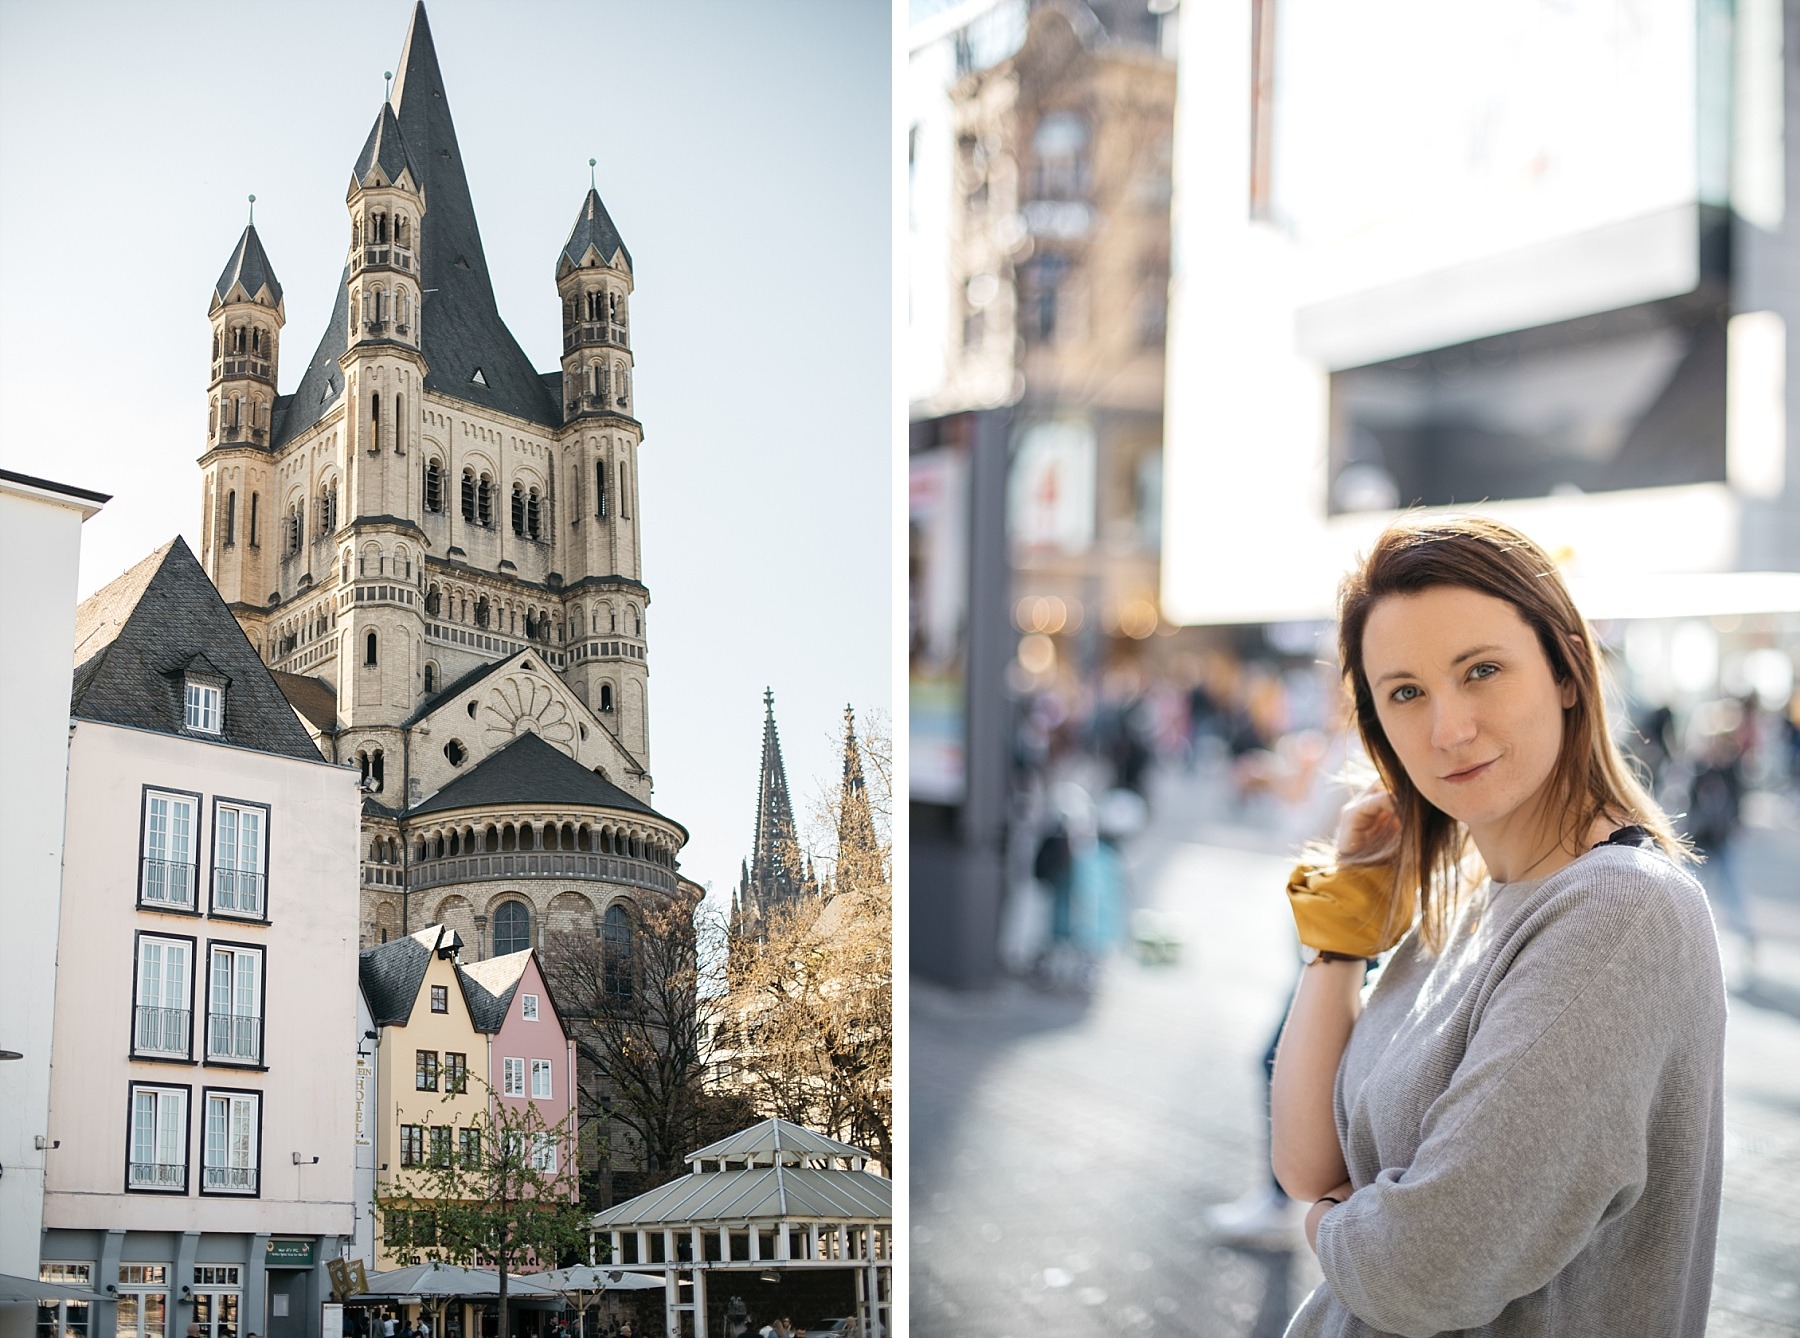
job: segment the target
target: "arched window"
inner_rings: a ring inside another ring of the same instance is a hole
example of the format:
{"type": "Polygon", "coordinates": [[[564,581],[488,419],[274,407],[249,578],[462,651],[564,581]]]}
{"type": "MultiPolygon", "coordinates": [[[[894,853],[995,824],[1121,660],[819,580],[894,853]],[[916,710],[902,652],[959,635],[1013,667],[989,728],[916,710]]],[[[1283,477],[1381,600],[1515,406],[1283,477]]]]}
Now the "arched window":
{"type": "Polygon", "coordinates": [[[441,462],[434,458],[427,461],[424,484],[424,502],[426,511],[434,513],[441,513],[443,506],[443,470],[441,462]]]}
{"type": "Polygon", "coordinates": [[[376,666],[378,662],[378,633],[372,630],[367,633],[365,647],[365,666],[376,666]]]}
{"type": "Polygon", "coordinates": [[[479,479],[476,490],[476,510],[478,522],[481,526],[490,528],[494,525],[492,498],[492,483],[489,475],[483,474],[479,479]]]}
{"type": "Polygon", "coordinates": [[[621,518],[630,518],[630,513],[629,509],[630,495],[627,467],[622,461],[619,466],[619,514],[621,518]]]}
{"type": "Polygon", "coordinates": [[[380,397],[377,393],[371,395],[371,423],[369,453],[373,454],[378,453],[380,446],[380,397]]]}
{"type": "Polygon", "coordinates": [[[227,495],[225,510],[224,536],[223,541],[226,546],[232,546],[235,542],[235,513],[236,495],[235,490],[230,490],[227,495]]]}
{"type": "Polygon", "coordinates": [[[484,628],[489,626],[490,610],[489,603],[486,597],[482,596],[478,600],[475,607],[475,619],[477,626],[484,628]]]}
{"type": "Polygon", "coordinates": [[[473,470],[465,469],[462,474],[461,491],[461,508],[462,518],[468,522],[474,522],[476,518],[477,487],[473,470]]]}
{"type": "Polygon", "coordinates": [[[248,525],[248,542],[251,547],[259,547],[258,526],[258,510],[259,494],[252,493],[249,510],[248,525]]]}
{"type": "Polygon", "coordinates": [[[530,932],[530,912],[523,903],[515,900],[502,903],[495,912],[493,920],[493,953],[497,956],[526,950],[531,947],[530,932]]]}
{"type": "Polygon", "coordinates": [[[372,792],[380,792],[384,784],[384,754],[380,748],[369,748],[358,753],[364,787],[372,792]]]}
{"type": "Polygon", "coordinates": [[[245,328],[240,325],[233,328],[232,334],[233,338],[233,352],[242,354],[245,350],[245,328]]]}
{"type": "Polygon", "coordinates": [[[425,610],[428,616],[439,617],[442,605],[442,597],[439,588],[434,585],[429,589],[425,599],[425,610]]]}
{"type": "Polygon", "coordinates": [[[427,662],[424,667],[423,673],[424,685],[424,692],[428,695],[434,693],[437,685],[435,664],[427,662]]]}
{"type": "Polygon", "coordinates": [[[529,491],[526,498],[526,533],[530,538],[537,539],[541,537],[541,508],[539,494],[535,488],[529,491]]]}
{"type": "Polygon", "coordinates": [[[511,490],[511,506],[512,528],[515,535],[521,536],[525,535],[526,512],[524,488],[516,481],[511,490]]]}
{"type": "Polygon", "coordinates": [[[600,686],[600,694],[599,709],[601,713],[611,713],[614,709],[612,684],[603,682],[600,686]]]}
{"type": "Polygon", "coordinates": [[[396,215],[395,222],[395,239],[398,246],[405,248],[410,248],[410,234],[409,219],[404,215],[396,215]]]}
{"type": "Polygon", "coordinates": [[[394,397],[393,417],[394,421],[394,448],[397,455],[404,455],[404,440],[403,436],[404,420],[403,396],[397,393],[394,397]]]}
{"type": "Polygon", "coordinates": [[[607,477],[608,467],[604,460],[595,462],[595,475],[596,517],[605,518],[607,514],[607,477]]]}
{"type": "Polygon", "coordinates": [[[603,988],[608,995],[620,999],[629,999],[633,992],[633,955],[632,928],[629,915],[624,906],[616,902],[606,910],[603,922],[603,988]]]}

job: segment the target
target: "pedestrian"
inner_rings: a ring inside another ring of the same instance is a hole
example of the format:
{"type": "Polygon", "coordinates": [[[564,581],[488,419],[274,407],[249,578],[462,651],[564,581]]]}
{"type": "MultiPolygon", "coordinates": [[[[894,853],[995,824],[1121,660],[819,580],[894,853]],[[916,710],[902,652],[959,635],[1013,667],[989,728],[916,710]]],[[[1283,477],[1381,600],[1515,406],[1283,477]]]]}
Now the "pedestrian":
{"type": "Polygon", "coordinates": [[[1406,519],[1389,527],[1340,590],[1339,653],[1362,740],[1380,781],[1345,806],[1331,856],[1301,865],[1288,885],[1306,964],[1280,1042],[1273,1084],[1273,1157],[1287,1192],[1312,1204],[1304,1226],[1324,1278],[1289,1324],[1288,1338],[1479,1329],[1487,1335],[1701,1335],[1706,1330],[1721,1190],[1725,1000],[1718,944],[1703,892],[1681,866],[1691,857],[1619,754],[1608,728],[1598,647],[1548,555],[1523,534],[1485,518],[1406,519]],[[1367,960],[1396,945],[1366,1001],[1361,996],[1367,960]]]}
{"type": "Polygon", "coordinates": [[[383,1327],[384,1338],[396,1338],[397,1328],[397,1321],[392,1311],[384,1312],[383,1327]]]}
{"type": "Polygon", "coordinates": [[[431,1326],[427,1317],[422,1314],[416,1327],[417,1338],[431,1338],[431,1326]]]}

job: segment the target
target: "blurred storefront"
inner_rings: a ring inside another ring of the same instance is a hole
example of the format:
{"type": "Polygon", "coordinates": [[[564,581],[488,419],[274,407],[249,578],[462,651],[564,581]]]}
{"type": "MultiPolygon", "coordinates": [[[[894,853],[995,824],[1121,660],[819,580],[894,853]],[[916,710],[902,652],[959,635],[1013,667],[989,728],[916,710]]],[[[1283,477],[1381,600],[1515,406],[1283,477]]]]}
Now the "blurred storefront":
{"type": "MultiPolygon", "coordinates": [[[[1719,637],[1713,682],[1657,682],[1650,692],[1728,693],[1736,660],[1759,649],[1795,651],[1792,615],[1800,605],[1800,384],[1790,330],[1800,318],[1800,241],[1785,184],[1800,178],[1800,141],[1783,126],[1800,112],[1800,89],[1783,85],[1784,32],[1800,33],[1800,6],[1786,0],[1651,0],[1625,8],[1608,3],[1427,5],[1389,0],[1348,10],[1321,0],[1233,0],[1184,8],[1165,466],[1163,613],[1189,627],[1330,618],[1336,578],[1400,508],[1480,508],[1520,526],[1557,555],[1593,618],[1679,620],[1719,637]]],[[[1634,645],[1678,635],[1645,630],[1634,645]]]]}

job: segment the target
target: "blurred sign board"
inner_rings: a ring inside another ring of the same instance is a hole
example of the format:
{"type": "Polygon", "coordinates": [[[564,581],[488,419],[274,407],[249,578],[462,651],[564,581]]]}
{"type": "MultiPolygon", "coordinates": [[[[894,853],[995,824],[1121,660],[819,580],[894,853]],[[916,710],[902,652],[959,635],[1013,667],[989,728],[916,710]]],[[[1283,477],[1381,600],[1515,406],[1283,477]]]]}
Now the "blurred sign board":
{"type": "Polygon", "coordinates": [[[1073,419],[1030,424],[1020,431],[1009,476],[1008,528],[1016,550],[1084,554],[1095,541],[1096,438],[1093,424],[1073,419]]]}
{"type": "Polygon", "coordinates": [[[961,802],[966,790],[966,671],[969,562],[969,444],[956,425],[968,419],[952,418],[914,425],[914,446],[909,459],[909,730],[911,798],[952,806],[961,802]]]}

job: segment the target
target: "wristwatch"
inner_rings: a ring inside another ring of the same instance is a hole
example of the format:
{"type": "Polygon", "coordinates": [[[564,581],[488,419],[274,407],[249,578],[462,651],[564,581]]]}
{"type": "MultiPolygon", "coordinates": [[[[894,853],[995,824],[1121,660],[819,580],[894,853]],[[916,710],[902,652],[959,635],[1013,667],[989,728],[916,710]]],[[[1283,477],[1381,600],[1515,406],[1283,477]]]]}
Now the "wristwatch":
{"type": "Polygon", "coordinates": [[[1325,962],[1340,961],[1365,963],[1371,959],[1350,954],[1322,950],[1303,944],[1300,947],[1300,955],[1303,965],[1309,966],[1317,962],[1325,962]]]}

